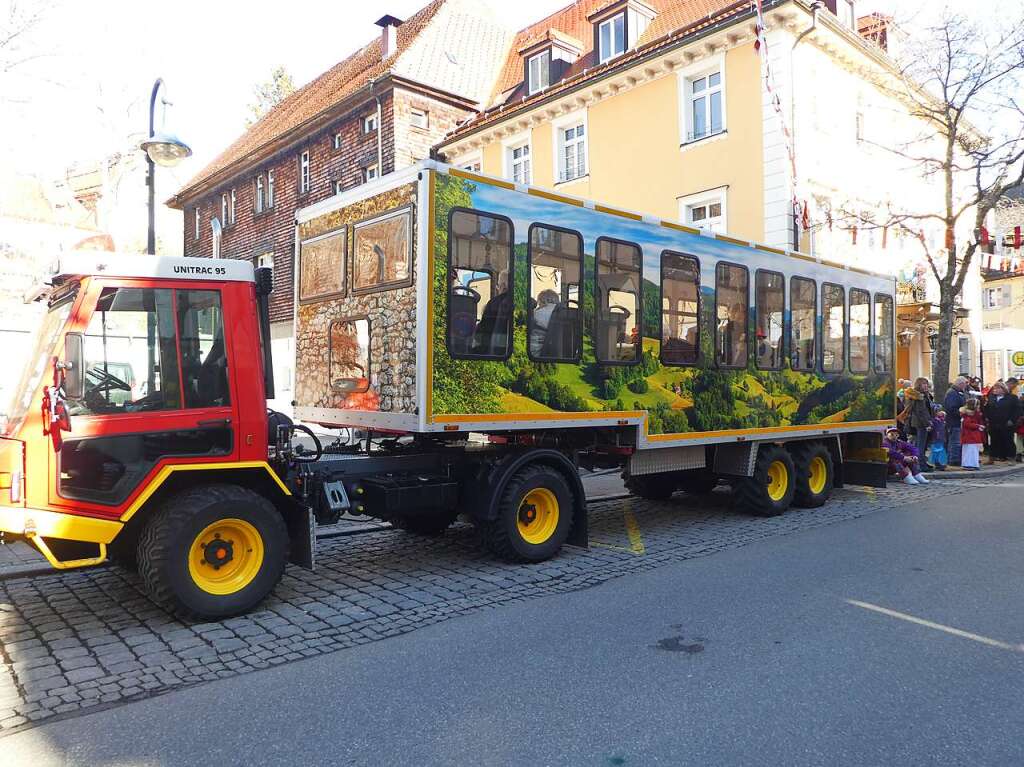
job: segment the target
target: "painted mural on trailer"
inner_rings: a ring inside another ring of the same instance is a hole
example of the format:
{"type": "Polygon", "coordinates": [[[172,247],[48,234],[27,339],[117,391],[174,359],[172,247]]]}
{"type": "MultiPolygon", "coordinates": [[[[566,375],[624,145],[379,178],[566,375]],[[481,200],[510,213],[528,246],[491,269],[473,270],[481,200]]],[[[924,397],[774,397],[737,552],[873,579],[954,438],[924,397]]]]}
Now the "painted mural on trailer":
{"type": "MultiPolygon", "coordinates": [[[[527,417],[556,412],[617,413],[646,410],[650,435],[887,420],[893,417],[893,376],[874,372],[877,354],[892,368],[893,341],[890,324],[887,341],[861,340],[848,345],[856,366],[872,372],[851,375],[846,342],[823,324],[823,283],[843,276],[848,295],[861,277],[866,294],[891,293],[891,283],[876,277],[835,269],[684,232],[590,210],[440,173],[435,175],[433,416],[476,414],[520,414],[527,417]],[[719,284],[734,285],[742,296],[745,278],[749,291],[748,321],[727,288],[715,300],[716,262],[723,258],[746,269],[722,267],[719,284]],[[754,315],[755,290],[767,288],[761,322],[754,315]],[[803,341],[782,341],[793,322],[802,328],[803,341]],[[510,313],[512,328],[511,349],[500,331],[510,313]],[[803,309],[792,302],[802,286],[811,305],[803,309]],[[816,281],[794,288],[789,278],[796,274],[816,281]],[[785,282],[785,306],[771,284],[785,282]],[[472,211],[495,213],[503,218],[478,218],[472,211]],[[595,314],[595,269],[601,310],[595,314]],[[675,252],[665,258],[666,278],[660,269],[665,249],[675,252]],[[843,368],[843,372],[823,373],[823,365],[843,368]],[[508,251],[509,228],[515,233],[511,255],[508,251]],[[451,269],[448,262],[449,237],[454,247],[451,269]],[[528,242],[535,256],[528,265],[528,242]],[[679,367],[663,361],[690,363],[679,367]]],[[[870,323],[876,308],[869,306],[824,307],[824,314],[870,323]]]]}

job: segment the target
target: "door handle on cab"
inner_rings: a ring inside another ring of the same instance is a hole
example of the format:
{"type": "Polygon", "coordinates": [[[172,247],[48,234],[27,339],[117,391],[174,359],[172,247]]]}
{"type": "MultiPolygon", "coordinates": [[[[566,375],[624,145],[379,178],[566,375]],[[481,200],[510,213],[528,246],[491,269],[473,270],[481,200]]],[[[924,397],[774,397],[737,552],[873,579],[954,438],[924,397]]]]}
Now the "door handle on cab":
{"type": "Polygon", "coordinates": [[[216,419],[211,419],[201,420],[197,422],[197,426],[201,427],[230,426],[231,422],[231,418],[218,418],[216,419]]]}

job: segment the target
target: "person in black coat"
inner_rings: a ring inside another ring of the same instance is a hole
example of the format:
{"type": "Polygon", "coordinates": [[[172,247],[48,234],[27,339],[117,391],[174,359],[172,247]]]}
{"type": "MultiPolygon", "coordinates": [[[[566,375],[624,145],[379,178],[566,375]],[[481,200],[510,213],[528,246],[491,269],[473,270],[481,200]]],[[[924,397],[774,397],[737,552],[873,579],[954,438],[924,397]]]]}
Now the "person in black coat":
{"type": "Polygon", "coordinates": [[[1000,381],[991,386],[983,411],[989,437],[990,452],[986,464],[991,465],[994,460],[1012,460],[1015,452],[1013,436],[1020,413],[1020,400],[1010,395],[1005,385],[1000,381]]]}

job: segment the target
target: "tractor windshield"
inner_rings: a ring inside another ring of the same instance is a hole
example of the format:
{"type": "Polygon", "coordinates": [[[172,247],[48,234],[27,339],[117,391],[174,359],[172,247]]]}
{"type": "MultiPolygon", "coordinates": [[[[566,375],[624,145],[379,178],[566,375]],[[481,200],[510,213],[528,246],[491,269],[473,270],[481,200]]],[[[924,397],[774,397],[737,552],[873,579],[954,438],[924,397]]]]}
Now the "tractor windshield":
{"type": "Polygon", "coordinates": [[[25,358],[25,366],[8,408],[6,422],[0,425],[0,434],[13,437],[21,427],[35,394],[38,390],[47,371],[52,371],[51,363],[54,357],[59,355],[54,344],[68,317],[73,303],[73,295],[50,308],[43,318],[29,347],[29,353],[25,358]]]}

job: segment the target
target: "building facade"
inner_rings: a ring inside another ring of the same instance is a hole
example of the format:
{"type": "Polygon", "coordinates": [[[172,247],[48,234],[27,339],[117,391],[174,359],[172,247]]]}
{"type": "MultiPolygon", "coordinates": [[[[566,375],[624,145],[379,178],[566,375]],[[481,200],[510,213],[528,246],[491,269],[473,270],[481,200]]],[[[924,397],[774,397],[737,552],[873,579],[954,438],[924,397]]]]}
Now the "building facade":
{"type": "Polygon", "coordinates": [[[295,211],[428,157],[432,146],[480,107],[495,77],[495,62],[502,59],[511,36],[471,0],[435,0],[404,22],[389,15],[379,19],[379,37],[281,102],[182,188],[167,204],[184,211],[183,251],[186,256],[214,256],[242,259],[274,269],[274,291],[271,298],[271,330],[278,396],[272,407],[289,412],[294,375],[292,368],[293,267],[295,248],[295,211]]]}
{"type": "Polygon", "coordinates": [[[987,383],[1012,376],[1024,381],[1024,233],[1024,188],[1019,187],[1010,191],[992,213],[992,238],[988,244],[988,253],[982,255],[981,273],[982,336],[982,352],[983,380],[987,383]]]}

